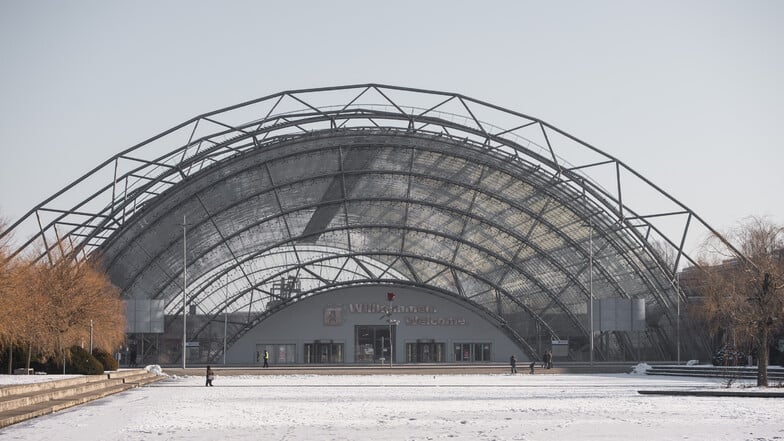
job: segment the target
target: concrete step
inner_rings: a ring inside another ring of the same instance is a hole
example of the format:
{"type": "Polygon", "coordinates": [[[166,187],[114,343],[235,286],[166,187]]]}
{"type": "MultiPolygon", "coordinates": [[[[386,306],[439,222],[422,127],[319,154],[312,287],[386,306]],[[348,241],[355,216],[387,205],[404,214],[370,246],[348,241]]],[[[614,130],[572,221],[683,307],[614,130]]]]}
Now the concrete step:
{"type": "Polygon", "coordinates": [[[156,381],[165,378],[142,370],[113,372],[102,375],[80,377],[22,385],[15,385],[3,388],[3,393],[0,397],[0,428],[35,417],[48,414],[156,381]]]}
{"type": "MultiPolygon", "coordinates": [[[[11,385],[0,387],[0,398],[8,396],[26,393],[40,392],[66,386],[72,386],[92,382],[99,382],[109,378],[104,374],[99,375],[88,375],[62,379],[55,379],[51,381],[46,381],[23,384],[11,385]]],[[[49,378],[56,377],[58,376],[51,376],[49,378]]]]}
{"type": "Polygon", "coordinates": [[[40,391],[26,392],[21,394],[8,396],[0,398],[0,412],[13,409],[19,407],[54,400],[63,399],[72,396],[104,389],[110,387],[124,384],[123,379],[105,379],[101,381],[92,381],[74,385],[68,385],[61,387],[40,391]]]}
{"type": "MultiPolygon", "coordinates": [[[[673,376],[704,377],[733,378],[742,379],[757,379],[757,367],[735,367],[713,366],[653,366],[645,374],[650,375],[673,376]]],[[[768,368],[768,378],[770,382],[780,382],[784,381],[784,368],[776,366],[772,366],[768,368]]]]}
{"type": "Polygon", "coordinates": [[[127,371],[111,372],[108,374],[109,378],[116,379],[120,379],[126,383],[134,383],[142,385],[156,380],[157,376],[144,370],[136,370],[134,371],[127,371]]]}
{"type": "Polygon", "coordinates": [[[143,369],[125,369],[127,370],[111,371],[106,373],[109,378],[125,378],[142,376],[153,375],[143,369]]]}
{"type": "Polygon", "coordinates": [[[49,414],[98,399],[130,389],[135,386],[120,383],[113,386],[107,387],[97,390],[73,395],[66,398],[55,399],[19,407],[6,411],[0,412],[0,428],[40,416],[49,414]]]}

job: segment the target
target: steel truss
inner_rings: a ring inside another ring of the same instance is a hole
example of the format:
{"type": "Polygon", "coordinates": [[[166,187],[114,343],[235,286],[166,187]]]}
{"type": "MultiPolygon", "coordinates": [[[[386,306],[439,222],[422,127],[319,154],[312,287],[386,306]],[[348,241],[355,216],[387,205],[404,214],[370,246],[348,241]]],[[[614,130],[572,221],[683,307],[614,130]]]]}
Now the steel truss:
{"type": "MultiPolygon", "coordinates": [[[[584,306],[591,297],[645,298],[648,309],[663,317],[646,333],[644,345],[663,359],[675,354],[676,304],[685,300],[674,279],[679,267],[696,264],[691,248],[715,231],[687,207],[616,158],[539,119],[458,94],[375,84],[366,84],[282,92],[197,116],[111,157],[28,212],[1,235],[31,233],[14,254],[42,249],[37,259],[53,259],[64,242],[77,258],[100,256],[123,297],[165,299],[170,326],[182,311],[182,240],[179,222],[188,217],[189,300],[205,318],[190,338],[197,339],[221,316],[232,314],[230,341],[235,341],[285,304],[339,287],[370,283],[420,287],[461,299],[517,340],[532,360],[539,356],[531,341],[543,329],[549,338],[589,338],[584,306]],[[304,284],[304,289],[285,299],[274,292],[273,283],[289,276],[304,284]],[[594,290],[588,290],[589,236],[593,238],[594,290]]],[[[598,352],[605,359],[634,352],[631,336],[616,332],[614,343],[598,352]]]]}

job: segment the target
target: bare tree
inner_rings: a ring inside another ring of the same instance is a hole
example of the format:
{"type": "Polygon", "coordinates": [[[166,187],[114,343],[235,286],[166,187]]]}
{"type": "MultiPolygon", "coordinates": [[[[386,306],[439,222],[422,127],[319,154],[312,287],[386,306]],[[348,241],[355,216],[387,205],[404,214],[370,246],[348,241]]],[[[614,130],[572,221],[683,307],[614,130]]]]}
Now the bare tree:
{"type": "MultiPolygon", "coordinates": [[[[22,332],[23,303],[19,292],[16,288],[21,279],[20,273],[21,267],[18,262],[9,258],[9,240],[1,240],[0,245],[0,348],[8,350],[8,373],[12,374],[13,358],[13,346],[19,343],[19,337],[22,332]]],[[[5,229],[6,223],[0,218],[0,232],[5,229]]]]}
{"type": "Polygon", "coordinates": [[[15,324],[15,306],[16,302],[12,298],[13,289],[12,288],[12,268],[7,258],[6,250],[0,246],[0,348],[9,348],[9,359],[8,370],[10,375],[12,366],[12,350],[15,334],[14,330],[15,324]]]}
{"type": "Polygon", "coordinates": [[[757,350],[758,364],[757,386],[768,386],[767,370],[772,333],[784,326],[784,228],[761,218],[754,217],[746,220],[736,229],[725,234],[726,242],[714,237],[710,244],[710,254],[701,260],[701,272],[700,290],[704,300],[699,312],[714,334],[721,333],[726,343],[747,345],[757,350]],[[738,250],[743,256],[738,256],[727,246],[727,242],[738,250]]]}
{"type": "Polygon", "coordinates": [[[123,340],[125,325],[124,308],[117,289],[111,283],[106,275],[91,261],[77,261],[63,256],[50,265],[43,263],[36,265],[33,289],[40,303],[39,308],[45,317],[44,330],[38,341],[43,352],[48,355],[60,355],[71,345],[82,345],[87,341],[92,324],[95,345],[110,350],[120,345],[123,340]]]}
{"type": "MultiPolygon", "coordinates": [[[[57,245],[58,255],[52,255],[53,259],[34,262],[21,256],[9,258],[9,241],[0,241],[0,348],[9,350],[9,374],[13,364],[12,356],[14,346],[27,348],[27,367],[34,348],[43,356],[68,356],[70,351],[65,350],[74,345],[84,345],[89,341],[91,327],[94,345],[110,352],[121,345],[124,339],[125,323],[124,305],[117,290],[95,260],[77,260],[64,244],[57,245]]],[[[0,218],[0,232],[5,225],[0,218]]]]}

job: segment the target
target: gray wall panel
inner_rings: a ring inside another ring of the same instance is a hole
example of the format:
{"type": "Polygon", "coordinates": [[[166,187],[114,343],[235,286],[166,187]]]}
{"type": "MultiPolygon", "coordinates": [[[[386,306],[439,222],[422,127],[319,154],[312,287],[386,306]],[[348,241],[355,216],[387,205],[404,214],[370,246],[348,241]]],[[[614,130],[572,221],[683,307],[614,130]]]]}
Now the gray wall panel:
{"type": "Polygon", "coordinates": [[[299,301],[267,319],[232,346],[227,353],[227,363],[257,363],[255,359],[256,346],[262,344],[297,344],[297,363],[303,363],[304,344],[319,340],[331,340],[336,343],[344,343],[346,365],[355,362],[354,325],[387,325],[382,310],[387,304],[386,293],[392,291],[397,295],[392,308],[403,308],[404,312],[393,312],[393,319],[401,321],[396,330],[395,364],[405,361],[405,344],[415,342],[419,339],[432,339],[446,344],[446,362],[454,362],[454,343],[492,343],[492,362],[508,362],[510,355],[515,354],[520,363],[528,359],[523,352],[509,337],[480,315],[444,296],[421,290],[397,287],[393,289],[383,287],[354,287],[325,293],[299,301]],[[326,325],[325,310],[328,306],[342,309],[342,323],[335,325],[326,325]]]}

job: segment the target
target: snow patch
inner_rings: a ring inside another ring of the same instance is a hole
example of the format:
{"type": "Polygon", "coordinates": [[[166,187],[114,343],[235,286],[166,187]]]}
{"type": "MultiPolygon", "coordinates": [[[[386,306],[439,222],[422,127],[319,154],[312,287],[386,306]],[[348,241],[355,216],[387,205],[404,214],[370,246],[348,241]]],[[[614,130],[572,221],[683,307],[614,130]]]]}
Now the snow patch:
{"type": "Polygon", "coordinates": [[[699,364],[699,361],[697,360],[689,360],[688,362],[687,360],[686,366],[695,366],[699,364]]]}
{"type": "Polygon", "coordinates": [[[645,363],[639,363],[632,369],[631,374],[640,375],[645,375],[648,370],[652,369],[652,368],[649,364],[645,363]]]}
{"type": "Polygon", "coordinates": [[[162,368],[158,365],[149,365],[144,368],[147,372],[148,372],[152,373],[158,376],[168,376],[167,374],[163,373],[162,368]]]}

